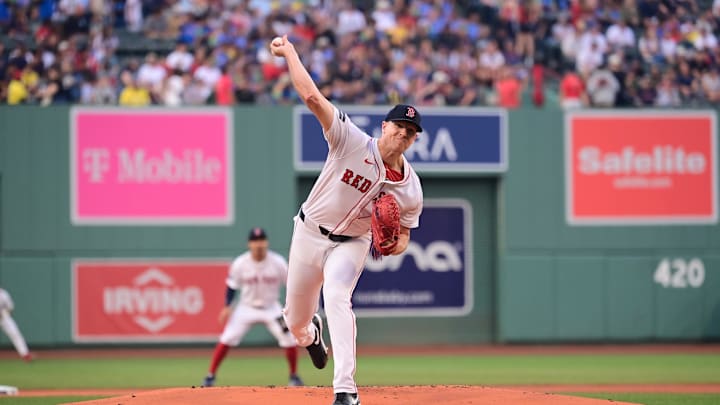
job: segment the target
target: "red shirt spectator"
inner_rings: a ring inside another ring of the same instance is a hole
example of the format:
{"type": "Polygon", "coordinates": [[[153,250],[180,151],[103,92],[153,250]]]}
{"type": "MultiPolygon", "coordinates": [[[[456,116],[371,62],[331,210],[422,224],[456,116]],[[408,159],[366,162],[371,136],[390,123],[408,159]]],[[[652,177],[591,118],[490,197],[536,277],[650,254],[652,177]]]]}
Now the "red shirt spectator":
{"type": "Polygon", "coordinates": [[[226,66],[221,67],[222,75],[215,85],[215,93],[216,103],[219,105],[234,105],[233,82],[231,76],[228,74],[226,66]]]}
{"type": "Polygon", "coordinates": [[[505,108],[516,108],[520,106],[521,86],[519,82],[513,75],[512,69],[508,68],[503,71],[503,77],[496,82],[496,90],[498,98],[498,105],[505,108]]]}
{"type": "Polygon", "coordinates": [[[584,84],[581,78],[573,71],[569,71],[563,78],[560,84],[560,103],[563,108],[576,108],[582,106],[582,100],[584,92],[584,84]]]}

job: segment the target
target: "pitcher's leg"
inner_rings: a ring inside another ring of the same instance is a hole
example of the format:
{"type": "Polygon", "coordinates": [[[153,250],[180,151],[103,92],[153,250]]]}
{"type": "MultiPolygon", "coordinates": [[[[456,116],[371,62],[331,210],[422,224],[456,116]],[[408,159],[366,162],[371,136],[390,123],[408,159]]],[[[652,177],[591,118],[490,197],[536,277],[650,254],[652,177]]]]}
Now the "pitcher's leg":
{"type": "Polygon", "coordinates": [[[357,389],[354,379],[356,364],[356,319],[352,310],[351,297],[363,267],[367,253],[367,243],[361,240],[341,244],[328,257],[325,267],[325,280],[323,290],[325,312],[327,317],[334,362],[334,377],[333,382],[334,392],[356,393],[357,389]]]}
{"type": "Polygon", "coordinates": [[[284,315],[287,327],[295,337],[299,346],[306,347],[312,343],[315,337],[315,327],[312,323],[312,319],[318,308],[320,291],[323,282],[322,265],[322,242],[315,241],[312,234],[304,228],[304,224],[296,221],[289,257],[288,274],[284,315]]]}

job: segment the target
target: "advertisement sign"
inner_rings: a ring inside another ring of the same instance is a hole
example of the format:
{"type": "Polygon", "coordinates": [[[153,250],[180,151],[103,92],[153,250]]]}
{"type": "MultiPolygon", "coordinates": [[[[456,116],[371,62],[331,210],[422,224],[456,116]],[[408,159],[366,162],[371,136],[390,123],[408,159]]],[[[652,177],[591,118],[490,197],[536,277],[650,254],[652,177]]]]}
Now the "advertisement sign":
{"type": "Polygon", "coordinates": [[[567,113],[565,134],[566,214],[568,223],[572,225],[689,224],[716,223],[718,218],[717,180],[717,137],[714,111],[698,112],[596,111],[567,113]]]}
{"type": "Polygon", "coordinates": [[[411,240],[407,249],[402,255],[383,257],[379,262],[369,257],[352,298],[353,308],[359,317],[386,316],[462,316],[469,313],[473,308],[472,213],[470,204],[464,200],[438,200],[428,199],[425,203],[420,222],[420,227],[411,231],[411,240]]]}
{"type": "MultiPolygon", "coordinates": [[[[416,171],[421,173],[438,172],[477,172],[498,173],[506,171],[508,163],[507,128],[507,118],[505,110],[499,109],[422,107],[421,112],[424,132],[420,133],[418,139],[404,154],[416,171]]],[[[294,160],[296,171],[319,171],[322,167],[328,152],[328,147],[318,120],[305,106],[296,106],[294,110],[294,160]]],[[[342,106],[338,107],[349,116],[354,124],[371,136],[379,138],[381,134],[381,124],[385,116],[392,106],[342,106]]]]}
{"type": "Polygon", "coordinates": [[[149,109],[109,109],[73,108],[71,115],[70,145],[71,219],[74,225],[231,224],[233,220],[233,172],[232,117],[230,110],[220,109],[195,110],[149,109]]]}
{"type": "Polygon", "coordinates": [[[159,261],[139,259],[137,260],[111,261],[77,260],[73,262],[72,274],[73,322],[73,341],[78,342],[139,342],[168,341],[183,342],[216,340],[222,328],[217,321],[217,315],[224,305],[224,287],[230,261],[195,260],[159,261]]]}

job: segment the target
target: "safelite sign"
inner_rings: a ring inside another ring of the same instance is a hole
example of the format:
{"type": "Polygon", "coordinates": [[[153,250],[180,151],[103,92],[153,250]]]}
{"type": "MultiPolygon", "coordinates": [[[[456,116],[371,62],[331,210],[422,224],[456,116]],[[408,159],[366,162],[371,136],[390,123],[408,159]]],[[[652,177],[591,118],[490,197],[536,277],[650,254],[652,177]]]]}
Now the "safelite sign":
{"type": "Polygon", "coordinates": [[[567,114],[565,134],[566,202],[567,221],[572,225],[682,224],[716,223],[718,218],[717,179],[717,140],[714,112],[627,112],[610,111],[606,112],[575,112],[567,114]]]}

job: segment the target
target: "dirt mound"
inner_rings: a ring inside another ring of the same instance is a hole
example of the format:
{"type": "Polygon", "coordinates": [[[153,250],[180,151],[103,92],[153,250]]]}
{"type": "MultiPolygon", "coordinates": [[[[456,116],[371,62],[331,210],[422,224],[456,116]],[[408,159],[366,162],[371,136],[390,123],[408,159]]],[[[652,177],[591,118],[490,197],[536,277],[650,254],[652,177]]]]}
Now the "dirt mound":
{"type": "MultiPolygon", "coordinates": [[[[436,386],[366,387],[360,387],[360,396],[363,405],[408,405],[427,404],[462,405],[473,404],[479,405],[492,404],[557,405],[594,405],[609,404],[620,405],[624,403],[605,400],[582,398],[522,390],[505,389],[477,386],[436,386]]],[[[301,403],[305,405],[327,405],[332,402],[332,389],[328,387],[220,387],[198,388],[174,388],[140,392],[106,399],[80,402],[84,405],[132,405],[169,404],[180,405],[211,404],[215,405],[240,404],[284,405],[294,403],[301,403]]]]}

